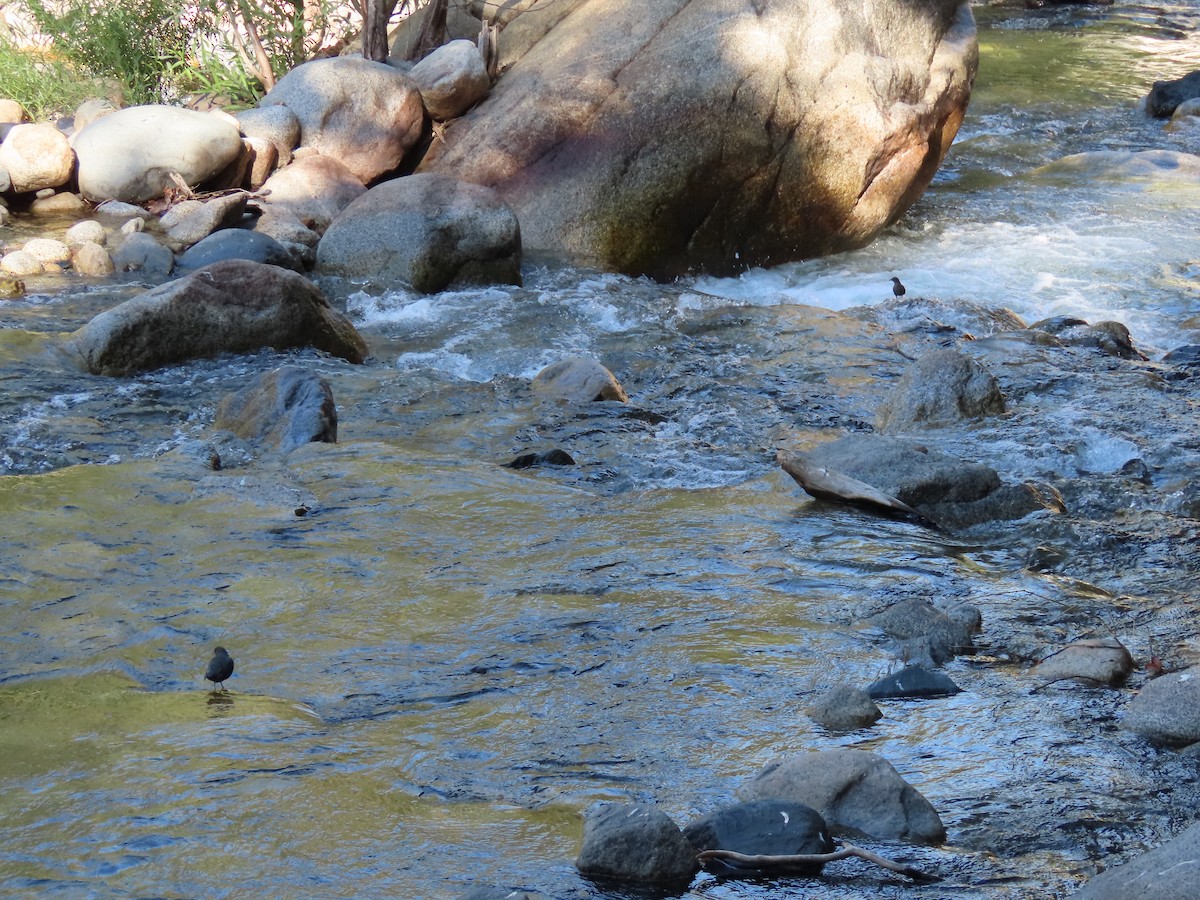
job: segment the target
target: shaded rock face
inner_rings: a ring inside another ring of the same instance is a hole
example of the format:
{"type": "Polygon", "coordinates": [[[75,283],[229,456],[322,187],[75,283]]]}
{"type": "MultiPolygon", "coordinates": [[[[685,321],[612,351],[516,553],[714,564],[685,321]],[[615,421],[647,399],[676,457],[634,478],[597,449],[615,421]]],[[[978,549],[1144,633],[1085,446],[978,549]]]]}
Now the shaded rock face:
{"type": "Polygon", "coordinates": [[[835,750],[808,753],[771,763],[738,791],[743,800],[774,798],[802,803],[815,809],[835,831],[850,829],[873,837],[924,843],[941,843],[946,837],[945,829],[937,813],[925,798],[902,778],[886,760],[874,753],[858,750],[835,750]]]}
{"type": "Polygon", "coordinates": [[[401,280],[419,291],[432,293],[457,285],[499,283],[520,284],[521,232],[514,214],[492,190],[439,175],[415,175],[380,184],[347,206],[329,227],[317,248],[317,269],[323,274],[385,282],[401,280]]]}
{"type": "Polygon", "coordinates": [[[1193,71],[1187,75],[1171,81],[1158,81],[1154,83],[1146,101],[1146,109],[1151,116],[1159,118],[1170,118],[1180,104],[1200,96],[1200,71],[1193,71]]]}
{"type": "Polygon", "coordinates": [[[1164,675],[1147,683],[1133,699],[1121,724],[1121,728],[1144,736],[1156,742],[1168,745],[1179,746],[1200,742],[1200,669],[1193,668],[1164,675]]]}
{"type": "Polygon", "coordinates": [[[704,266],[719,274],[860,247],[910,207],[928,184],[962,121],[977,62],[974,20],[961,0],[883,0],[870,6],[839,0],[709,3],[692,0],[589,0],[569,6],[543,37],[508,70],[485,102],[459,120],[421,165],[423,171],[440,171],[495,188],[519,216],[527,247],[592,261],[606,268],[664,278],[704,266]]]}
{"type": "Polygon", "coordinates": [[[262,191],[265,196],[262,205],[268,211],[284,210],[311,227],[322,231],[349,205],[365,193],[366,189],[358,178],[341,163],[334,159],[317,154],[298,160],[275,173],[264,183],[262,191]]]}
{"type": "Polygon", "coordinates": [[[267,347],[278,349],[312,346],[355,363],[362,362],[367,353],[366,344],[346,317],[331,308],[320,290],[302,275],[284,269],[241,260],[231,260],[210,265],[188,276],[150,290],[100,314],[72,335],[67,345],[89,372],[106,375],[124,375],[224,352],[245,352],[267,347]]]}
{"type": "Polygon", "coordinates": [[[78,162],[78,180],[81,193],[92,202],[115,199],[133,203],[141,203],[160,196],[165,188],[174,184],[170,174],[177,173],[192,187],[219,173],[242,153],[242,144],[238,128],[225,117],[175,107],[148,105],[123,109],[94,121],[75,136],[72,143],[78,162]]]}
{"type": "Polygon", "coordinates": [[[219,404],[213,424],[213,428],[229,431],[241,438],[284,453],[311,442],[337,443],[337,414],[331,387],[327,381],[316,374],[296,366],[285,366],[262,375],[242,391],[226,396],[219,404]]]}
{"type": "Polygon", "coordinates": [[[341,161],[364,185],[396,169],[406,153],[418,140],[424,123],[425,112],[419,92],[411,80],[394,68],[358,57],[338,57],[307,62],[288,72],[260,102],[259,106],[284,105],[292,111],[300,125],[300,145],[341,161]]]}
{"type": "Polygon", "coordinates": [[[1193,825],[1171,841],[1124,864],[1107,870],[1085,884],[1081,890],[1072,895],[1072,900],[1175,900],[1200,896],[1200,823],[1193,825]]]}
{"type": "MultiPolygon", "coordinates": [[[[824,819],[812,808],[800,803],[771,799],[728,805],[683,828],[683,834],[697,851],[716,849],[728,850],[748,855],[766,855],[825,854],[835,850],[824,819]]],[[[824,867],[821,862],[794,869],[796,874],[818,875],[824,867]]],[[[718,869],[735,868],[722,863],[718,869]]]]}
{"type": "Polygon", "coordinates": [[[700,869],[695,848],[686,840],[678,827],[666,814],[649,805],[609,804],[593,811],[586,817],[582,846],[575,866],[586,876],[656,884],[687,884],[700,869]]]}

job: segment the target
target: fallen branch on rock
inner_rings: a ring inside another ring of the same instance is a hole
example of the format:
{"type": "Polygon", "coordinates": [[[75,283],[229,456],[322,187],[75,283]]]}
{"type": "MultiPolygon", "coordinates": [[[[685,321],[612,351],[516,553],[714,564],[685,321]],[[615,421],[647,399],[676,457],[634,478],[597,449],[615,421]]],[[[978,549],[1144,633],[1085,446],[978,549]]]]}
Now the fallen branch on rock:
{"type": "Polygon", "coordinates": [[[839,849],[829,853],[817,854],[769,855],[748,855],[729,850],[715,849],[701,851],[697,857],[702,864],[709,860],[719,860],[761,870],[776,869],[782,871],[799,866],[813,866],[848,858],[856,857],[907,877],[915,881],[930,883],[940,881],[940,877],[887,859],[863,848],[843,841],[839,849]]]}

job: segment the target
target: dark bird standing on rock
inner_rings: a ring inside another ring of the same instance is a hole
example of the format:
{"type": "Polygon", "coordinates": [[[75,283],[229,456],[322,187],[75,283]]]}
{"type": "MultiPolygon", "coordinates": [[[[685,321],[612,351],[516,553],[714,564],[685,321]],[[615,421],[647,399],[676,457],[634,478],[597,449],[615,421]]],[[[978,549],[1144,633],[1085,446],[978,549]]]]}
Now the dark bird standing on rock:
{"type": "Polygon", "coordinates": [[[205,675],[205,679],[211,681],[216,685],[220,685],[221,689],[224,690],[223,682],[231,676],[234,670],[234,661],[230,656],[225,648],[219,646],[214,649],[214,654],[209,662],[205,675]]]}
{"type": "Polygon", "coordinates": [[[898,277],[894,277],[890,278],[893,285],[892,290],[895,297],[903,297],[906,293],[906,289],[898,277]]]}

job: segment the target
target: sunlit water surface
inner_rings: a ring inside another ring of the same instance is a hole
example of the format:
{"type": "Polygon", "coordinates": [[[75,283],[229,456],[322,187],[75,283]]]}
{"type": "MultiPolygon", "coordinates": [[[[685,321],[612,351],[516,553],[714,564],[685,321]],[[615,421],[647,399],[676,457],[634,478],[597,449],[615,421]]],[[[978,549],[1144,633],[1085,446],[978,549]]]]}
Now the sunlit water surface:
{"type": "MultiPolygon", "coordinates": [[[[1036,439],[1039,394],[1009,423],[950,435],[962,449],[986,445],[1001,472],[1059,482],[1082,510],[1125,506],[1122,466],[1143,457],[1158,471],[1123,525],[1147,546],[1138,572],[1085,545],[1073,577],[1034,574],[1023,566],[1045,529],[1011,525],[962,539],[809,501],[773,464],[774,447],[868,425],[911,350],[864,317],[830,315],[887,299],[893,273],[917,296],[1007,307],[1029,321],[1056,314],[1125,321],[1150,357],[1200,339],[1197,182],[1180,177],[1083,182],[1035,171],[1067,154],[1099,149],[1200,149],[1200,130],[1169,132],[1134,109],[1152,79],[1179,76],[1199,63],[1194,9],[1125,7],[1025,15],[980,10],[983,62],[969,117],[934,187],[905,219],[867,249],[838,257],[676,285],[529,265],[526,285],[423,296],[356,292],[344,300],[375,354],[364,368],[304,353],[201,362],[122,381],[82,376],[56,354],[57,337],[136,289],[43,293],[0,309],[0,721],[0,890],[15,896],[170,896],[453,897],[478,883],[528,888],[552,897],[622,897],[574,872],[584,810],[597,800],[654,801],[681,823],[724,802],[767,761],[804,750],[851,746],[879,751],[934,803],[951,835],[946,848],[877,847],[944,876],[921,888],[850,863],[788,886],[696,879],[689,897],[1041,897],[1065,895],[1106,860],[1164,839],[1194,815],[1195,765],[1116,729],[1126,692],[1029,690],[1020,634],[1031,649],[1115,626],[1139,656],[1159,629],[1192,618],[1196,578],[1156,544],[1196,538],[1169,489],[1195,458],[1194,430],[1114,420],[1102,410],[1055,406],[1052,432],[1036,439]],[[978,652],[947,667],[966,692],[945,701],[887,704],[880,724],[848,735],[827,734],[803,713],[811,693],[841,681],[863,686],[899,663],[863,617],[910,595],[979,605],[986,621],[978,652]],[[222,472],[206,470],[199,450],[221,394],[288,359],[322,371],[338,398],[340,444],[304,447],[285,462],[228,458],[222,472]],[[599,356],[631,391],[630,407],[567,408],[532,396],[527,379],[568,353],[599,356]],[[227,695],[210,695],[200,677],[213,644],[229,646],[239,665],[227,695]],[[574,454],[577,467],[513,471],[499,463],[555,445],[574,454]],[[1086,472],[1105,477],[1068,490],[1086,472]]],[[[1109,532],[1082,514],[1057,534],[1069,546],[1109,532]]],[[[1141,370],[1114,369],[1106,386],[1135,388],[1141,370]]]]}

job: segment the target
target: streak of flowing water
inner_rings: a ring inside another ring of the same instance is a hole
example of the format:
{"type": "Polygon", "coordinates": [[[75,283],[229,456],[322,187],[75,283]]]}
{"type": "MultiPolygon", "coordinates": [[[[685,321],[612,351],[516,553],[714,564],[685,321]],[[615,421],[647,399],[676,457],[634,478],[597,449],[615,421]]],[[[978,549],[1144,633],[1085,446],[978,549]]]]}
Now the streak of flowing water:
{"type": "Polygon", "coordinates": [[[120,381],[81,375],[56,354],[57,339],[135,288],[44,292],[0,307],[0,812],[0,891],[12,896],[454,897],[478,883],[527,888],[555,898],[627,896],[575,873],[582,812],[596,800],[653,801],[680,822],[710,811],[769,760],[805,750],[855,746],[881,752],[935,805],[951,835],[946,848],[875,847],[944,877],[922,887],[846,862],[817,880],[741,884],[699,876],[687,897],[1062,897],[1100,866],[1167,838],[1191,818],[1200,795],[1194,763],[1116,728],[1128,691],[1031,690],[1027,663],[1077,636],[1116,629],[1138,656],[1165,639],[1180,661],[1200,653],[1195,617],[1198,459],[1194,391],[1167,384],[1164,367],[1060,357],[1052,382],[1036,381],[1027,350],[980,330],[974,352],[998,371],[1015,410],[1004,420],[945,430],[937,440],[968,458],[982,455],[1006,477],[1046,479],[1062,488],[1072,512],[949,536],[809,500],[774,465],[774,447],[870,427],[877,405],[914,353],[932,341],[897,312],[873,313],[897,273],[930,316],[944,299],[1008,308],[1028,320],[1059,314],[1125,321],[1150,357],[1200,339],[1199,183],[1186,177],[1083,179],[1039,169],[1067,154],[1104,149],[1197,150],[1200,130],[1167,131],[1134,108],[1151,80],[1177,76],[1200,63],[1197,10],[1181,5],[1023,13],[980,9],[983,63],[968,119],[932,189],[910,215],[868,248],[838,257],[671,285],[568,269],[529,266],[525,285],[421,296],[395,291],[342,298],[374,353],[362,368],[306,352],[203,361],[120,381]],[[928,703],[888,703],[877,726],[848,734],[827,733],[803,714],[812,693],[839,682],[864,685],[896,665],[890,645],[862,620],[907,596],[980,606],[985,629],[976,652],[946,667],[965,693],[928,703]],[[308,446],[277,462],[227,450],[223,471],[205,469],[207,429],[220,396],[286,360],[312,367],[331,380],[339,408],[339,444],[308,446]],[[634,402],[567,408],[533,396],[527,381],[546,364],[569,354],[595,355],[620,376],[634,402]],[[209,695],[201,679],[212,645],[220,643],[238,660],[229,694],[209,695]],[[520,452],[566,448],[578,466],[516,471],[499,466],[520,452]],[[1046,542],[1069,552],[1071,565],[1053,574],[1025,568],[1031,550],[1046,542]]]}

